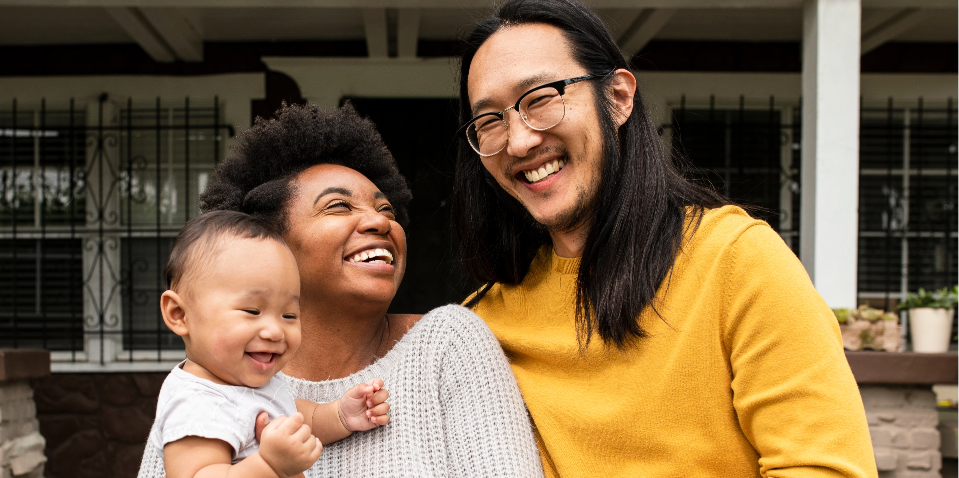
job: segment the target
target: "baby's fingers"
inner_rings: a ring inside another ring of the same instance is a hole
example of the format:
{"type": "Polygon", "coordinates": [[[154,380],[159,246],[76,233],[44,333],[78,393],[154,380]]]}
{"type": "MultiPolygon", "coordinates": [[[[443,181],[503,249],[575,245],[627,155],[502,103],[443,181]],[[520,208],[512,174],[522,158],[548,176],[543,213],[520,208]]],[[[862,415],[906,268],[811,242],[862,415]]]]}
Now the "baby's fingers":
{"type": "MultiPolygon", "coordinates": [[[[304,425],[304,419],[301,413],[297,412],[286,418],[277,428],[278,431],[286,435],[294,435],[300,427],[304,425]]],[[[285,417],[279,417],[275,422],[285,417]]]]}
{"type": "Polygon", "coordinates": [[[372,408],[380,404],[385,402],[389,396],[389,392],[385,389],[381,389],[376,392],[370,395],[366,403],[368,408],[372,408]]]}
{"type": "Polygon", "coordinates": [[[367,411],[367,415],[369,418],[371,423],[380,426],[387,424],[390,420],[390,416],[388,415],[390,408],[390,403],[382,403],[367,411]]]}
{"type": "Polygon", "coordinates": [[[308,444],[310,439],[313,438],[310,427],[304,424],[300,426],[301,427],[291,434],[291,438],[294,440],[294,443],[301,443],[308,444]]]}
{"type": "Polygon", "coordinates": [[[318,438],[313,437],[314,441],[315,441],[314,446],[309,455],[310,459],[314,462],[318,459],[321,454],[322,450],[322,444],[318,438]]]}

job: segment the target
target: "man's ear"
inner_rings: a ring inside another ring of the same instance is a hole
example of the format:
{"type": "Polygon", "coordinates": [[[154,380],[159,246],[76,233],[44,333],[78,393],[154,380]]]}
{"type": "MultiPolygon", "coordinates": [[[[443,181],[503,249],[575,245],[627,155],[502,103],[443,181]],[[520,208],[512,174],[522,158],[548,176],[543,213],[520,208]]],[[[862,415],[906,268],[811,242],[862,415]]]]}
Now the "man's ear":
{"type": "Polygon", "coordinates": [[[610,99],[616,110],[611,114],[618,127],[625,123],[632,112],[634,106],[633,101],[637,86],[636,78],[629,70],[623,69],[618,69],[613,72],[613,77],[610,86],[610,99]]]}
{"type": "Polygon", "coordinates": [[[186,318],[186,313],[183,300],[177,293],[171,290],[167,290],[161,295],[160,302],[161,311],[164,322],[171,331],[182,337],[189,335],[189,330],[186,318]]]}

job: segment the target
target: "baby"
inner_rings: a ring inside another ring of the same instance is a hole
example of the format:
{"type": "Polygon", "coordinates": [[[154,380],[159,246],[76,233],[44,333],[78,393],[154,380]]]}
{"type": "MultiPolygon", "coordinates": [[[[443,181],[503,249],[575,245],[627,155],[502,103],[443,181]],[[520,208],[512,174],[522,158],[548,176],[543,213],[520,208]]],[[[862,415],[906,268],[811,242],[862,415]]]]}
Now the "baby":
{"type": "Polygon", "coordinates": [[[168,478],[219,477],[289,477],[306,471],[319,457],[322,445],[389,423],[387,392],[378,378],[351,388],[336,402],[321,404],[293,398],[281,371],[301,342],[299,311],[300,280],[295,259],[281,237],[260,220],[234,211],[207,212],[188,222],[176,239],[165,272],[170,289],[161,295],[161,309],[165,324],[184,340],[187,359],[176,367],[165,380],[159,395],[156,420],[147,445],[160,448],[168,478]],[[262,430],[259,445],[253,431],[257,415],[265,411],[272,421],[262,430]]]}

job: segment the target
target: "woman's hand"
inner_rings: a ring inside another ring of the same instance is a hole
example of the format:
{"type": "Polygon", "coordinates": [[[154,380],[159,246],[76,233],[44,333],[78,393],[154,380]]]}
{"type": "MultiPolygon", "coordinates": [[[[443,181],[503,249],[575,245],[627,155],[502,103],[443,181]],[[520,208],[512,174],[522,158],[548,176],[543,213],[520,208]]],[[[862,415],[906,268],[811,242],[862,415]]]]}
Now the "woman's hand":
{"type": "Polygon", "coordinates": [[[389,411],[390,405],[386,401],[389,396],[389,392],[383,388],[384,384],[380,378],[374,378],[370,382],[357,385],[348,390],[337,402],[338,415],[343,426],[350,432],[364,431],[385,425],[390,421],[389,411]]]}

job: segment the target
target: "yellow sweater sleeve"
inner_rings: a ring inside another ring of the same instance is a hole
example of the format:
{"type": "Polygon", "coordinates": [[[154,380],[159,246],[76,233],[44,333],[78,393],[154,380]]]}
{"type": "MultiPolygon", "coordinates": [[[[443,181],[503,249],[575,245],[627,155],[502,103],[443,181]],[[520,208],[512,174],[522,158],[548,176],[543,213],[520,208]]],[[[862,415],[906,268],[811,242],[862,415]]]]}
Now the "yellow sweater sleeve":
{"type": "Polygon", "coordinates": [[[727,348],[732,375],[733,404],[743,433],[758,453],[761,475],[769,477],[877,477],[865,413],[857,386],[845,359],[839,329],[833,314],[814,288],[801,264],[772,229],[757,223],[743,231],[726,252],[726,277],[723,304],[725,320],[723,345],[727,348]]]}

